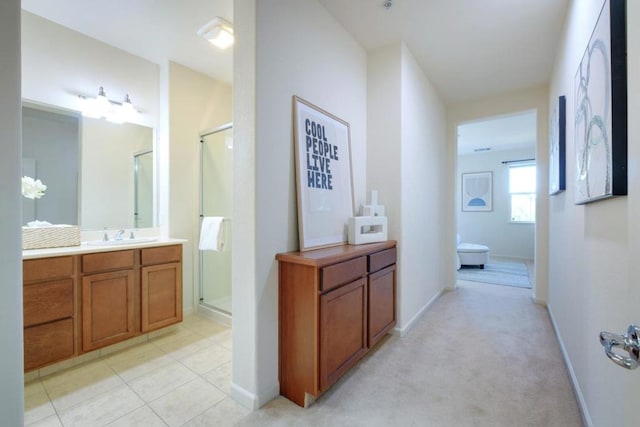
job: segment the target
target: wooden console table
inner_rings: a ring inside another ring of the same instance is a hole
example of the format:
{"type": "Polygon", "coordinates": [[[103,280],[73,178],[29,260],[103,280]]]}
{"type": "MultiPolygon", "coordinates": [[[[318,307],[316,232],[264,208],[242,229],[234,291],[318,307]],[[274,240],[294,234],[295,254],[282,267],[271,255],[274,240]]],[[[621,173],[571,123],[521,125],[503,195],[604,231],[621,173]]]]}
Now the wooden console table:
{"type": "Polygon", "coordinates": [[[333,384],[364,356],[396,323],[396,241],[382,242],[355,246],[345,245],[303,252],[278,253],[276,257],[279,263],[279,371],[280,393],[297,404],[306,407],[333,384]]]}

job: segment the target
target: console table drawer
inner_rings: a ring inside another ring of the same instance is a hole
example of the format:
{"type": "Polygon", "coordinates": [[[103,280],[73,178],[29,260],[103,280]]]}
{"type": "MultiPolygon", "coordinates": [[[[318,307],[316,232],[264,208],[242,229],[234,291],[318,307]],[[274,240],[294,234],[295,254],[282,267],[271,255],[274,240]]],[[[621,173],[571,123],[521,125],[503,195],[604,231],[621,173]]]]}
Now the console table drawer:
{"type": "Polygon", "coordinates": [[[349,283],[357,279],[366,275],[367,267],[366,257],[363,256],[322,268],[321,271],[320,290],[324,292],[344,284],[349,283]]]}
{"type": "Polygon", "coordinates": [[[369,266],[368,270],[370,273],[375,272],[383,268],[391,265],[396,263],[396,248],[391,248],[386,250],[380,251],[369,255],[369,266]]]}

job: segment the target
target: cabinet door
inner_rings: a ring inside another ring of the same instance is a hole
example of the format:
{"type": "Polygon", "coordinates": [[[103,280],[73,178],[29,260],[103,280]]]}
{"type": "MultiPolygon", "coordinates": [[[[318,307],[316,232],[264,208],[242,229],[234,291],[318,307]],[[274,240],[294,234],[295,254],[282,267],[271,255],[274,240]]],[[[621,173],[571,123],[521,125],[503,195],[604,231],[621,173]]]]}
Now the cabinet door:
{"type": "Polygon", "coordinates": [[[396,323],[396,313],[395,288],[396,284],[395,275],[396,266],[392,265],[369,276],[368,297],[369,297],[368,318],[369,322],[368,339],[368,344],[369,348],[373,347],[396,323]]]}
{"type": "Polygon", "coordinates": [[[112,272],[88,275],[82,278],[82,347],[84,351],[88,351],[124,340],[135,334],[134,304],[134,270],[122,270],[112,272]]]}
{"type": "Polygon", "coordinates": [[[362,278],[320,296],[320,387],[323,392],[335,382],[366,353],[367,321],[367,314],[366,310],[367,302],[367,283],[366,278],[362,278]]]}
{"type": "Polygon", "coordinates": [[[182,321],[182,274],[181,263],[169,263],[165,264],[143,267],[141,270],[142,292],[141,300],[142,328],[142,332],[147,332],[182,321]]]}

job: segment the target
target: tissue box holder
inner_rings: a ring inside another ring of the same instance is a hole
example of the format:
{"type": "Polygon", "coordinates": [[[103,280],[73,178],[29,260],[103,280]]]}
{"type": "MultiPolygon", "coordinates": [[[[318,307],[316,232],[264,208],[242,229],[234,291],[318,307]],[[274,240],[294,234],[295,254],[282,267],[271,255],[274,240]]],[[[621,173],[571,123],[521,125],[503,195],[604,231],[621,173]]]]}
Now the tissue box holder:
{"type": "Polygon", "coordinates": [[[78,226],[52,226],[50,227],[23,227],[23,250],[34,249],[54,248],[59,247],[80,246],[80,230],[78,226]]]}
{"type": "Polygon", "coordinates": [[[362,216],[360,217],[350,217],[348,223],[348,243],[354,245],[386,241],[387,239],[387,216],[362,216]]]}

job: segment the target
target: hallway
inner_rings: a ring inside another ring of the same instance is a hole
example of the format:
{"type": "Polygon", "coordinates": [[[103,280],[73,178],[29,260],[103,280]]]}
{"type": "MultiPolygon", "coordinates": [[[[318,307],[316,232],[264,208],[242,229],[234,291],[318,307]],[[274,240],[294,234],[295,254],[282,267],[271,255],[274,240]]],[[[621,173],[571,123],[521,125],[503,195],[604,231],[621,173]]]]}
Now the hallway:
{"type": "Polygon", "coordinates": [[[405,338],[390,336],[382,346],[368,356],[312,406],[305,410],[280,397],[240,421],[239,425],[256,426],[304,426],[308,425],[391,426],[581,426],[582,422],[556,338],[546,309],[531,302],[531,290],[461,281],[456,291],[444,293],[405,338]]]}

